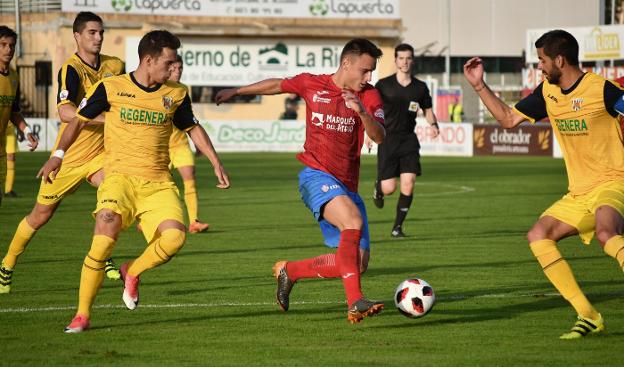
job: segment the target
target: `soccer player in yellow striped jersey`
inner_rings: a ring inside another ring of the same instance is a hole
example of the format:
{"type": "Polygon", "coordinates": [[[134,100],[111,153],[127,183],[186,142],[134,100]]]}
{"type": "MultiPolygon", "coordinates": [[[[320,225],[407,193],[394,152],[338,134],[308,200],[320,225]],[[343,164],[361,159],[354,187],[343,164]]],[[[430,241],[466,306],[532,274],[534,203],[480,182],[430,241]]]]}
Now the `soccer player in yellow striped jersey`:
{"type": "MultiPolygon", "coordinates": [[[[183,181],[184,191],[183,195],[187,210],[187,214],[189,219],[189,225],[188,229],[190,233],[197,233],[205,231],[209,229],[209,224],[202,222],[198,219],[198,198],[196,189],[195,168],[194,156],[190,148],[188,139],[186,135],[183,131],[177,129],[173,129],[169,144],[170,154],[170,166],[177,169],[183,181]]],[[[183,64],[181,56],[177,55],[175,64],[173,64],[170,79],[175,82],[180,82],[181,77],[183,70],[183,64]]]]}
{"type": "MultiPolygon", "coordinates": [[[[13,271],[19,258],[39,229],[49,221],[64,198],[76,191],[81,184],[86,181],[97,187],[103,179],[102,163],[103,159],[103,125],[93,124],[83,129],[76,142],[66,154],[63,169],[57,175],[54,183],[41,182],[35,205],[29,214],[19,223],[2,263],[2,267],[13,271]]],[[[84,97],[87,90],[100,79],[124,73],[124,63],[117,58],[100,54],[104,36],[103,20],[97,15],[90,12],[81,12],[76,17],[73,24],[74,37],[77,45],[77,52],[64,63],[58,73],[59,87],[57,98],[57,111],[62,122],[55,146],[62,133],[68,126],[67,122],[75,116],[76,107],[84,97]]],[[[110,259],[107,274],[111,279],[119,279],[119,273],[114,267],[110,259]]],[[[10,289],[10,284],[0,289],[0,293],[8,293],[10,289]]]]}
{"type": "Polygon", "coordinates": [[[527,234],[530,247],[548,278],[561,294],[573,307],[579,316],[571,331],[561,335],[560,339],[574,339],[601,332],[604,328],[603,318],[588,300],[578,285],[569,266],[557,248],[557,241],[576,234],[588,245],[594,234],[606,253],[617,260],[621,269],[624,265],[624,240],[622,233],[624,226],[624,152],[623,137],[618,117],[624,110],[623,90],[612,83],[593,73],[585,73],[579,68],[578,55],[579,47],[575,38],[564,30],[553,30],[542,35],[535,43],[539,60],[538,68],[542,70],[545,80],[528,96],[511,108],[498,98],[483,81],[484,68],[480,58],[471,58],[464,66],[464,75],[492,114],[504,128],[512,128],[527,120],[533,123],[548,116],[554,132],[561,146],[569,182],[569,192],[545,211],[527,234]]]}
{"type": "MultiPolygon", "coordinates": [[[[11,29],[5,26],[0,26],[0,189],[0,204],[1,206],[7,172],[6,139],[6,131],[10,121],[24,133],[28,139],[31,150],[35,149],[38,143],[37,139],[28,126],[23,117],[20,111],[19,102],[19,78],[17,72],[9,66],[14,56],[17,39],[17,34],[11,29]]],[[[10,284],[10,274],[8,269],[0,269],[0,294],[8,281],[10,284]]]]}
{"type": "Polygon", "coordinates": [[[92,245],[84,261],[81,276],[78,311],[72,321],[64,330],[68,333],[79,333],[89,328],[91,307],[104,276],[105,260],[110,257],[120,231],[130,226],[135,219],[139,220],[148,245],[145,251],[136,259],[123,264],[120,269],[124,285],[122,298],[127,308],[132,310],[137,307],[139,299],[139,277],[143,272],[166,262],[180,250],[184,243],[186,230],[177,189],[172,180],[169,168],[169,139],[173,128],[186,131],[198,149],[208,157],[213,166],[221,188],[229,188],[229,178],[207,134],[194,117],[186,87],[168,80],[180,43],[178,38],[165,30],[148,32],[139,43],[139,66],[134,72],[101,80],[88,92],[86,100],[61,136],[57,150],[38,173],[47,181],[53,180],[61,165],[64,154],[88,122],[104,112],[105,179],[98,189],[98,200],[94,214],[96,222],[92,245]]]}

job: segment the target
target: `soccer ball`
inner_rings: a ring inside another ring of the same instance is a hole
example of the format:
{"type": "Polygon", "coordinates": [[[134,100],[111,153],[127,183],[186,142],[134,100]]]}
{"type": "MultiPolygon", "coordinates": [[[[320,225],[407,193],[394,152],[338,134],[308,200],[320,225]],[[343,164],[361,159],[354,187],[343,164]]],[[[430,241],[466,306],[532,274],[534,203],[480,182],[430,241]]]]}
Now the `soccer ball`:
{"type": "Polygon", "coordinates": [[[435,295],[432,287],[425,281],[421,279],[413,278],[415,279],[408,279],[400,283],[395,292],[395,305],[400,313],[407,317],[414,318],[421,317],[427,314],[432,308],[435,302],[435,295]]]}

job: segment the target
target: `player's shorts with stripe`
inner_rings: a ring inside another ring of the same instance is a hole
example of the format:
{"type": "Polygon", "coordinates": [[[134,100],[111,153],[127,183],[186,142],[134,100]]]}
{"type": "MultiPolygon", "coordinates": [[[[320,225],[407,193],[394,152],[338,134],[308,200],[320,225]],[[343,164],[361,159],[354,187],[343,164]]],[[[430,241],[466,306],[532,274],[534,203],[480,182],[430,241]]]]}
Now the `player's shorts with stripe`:
{"type": "Polygon", "coordinates": [[[193,166],[195,165],[193,153],[188,145],[182,145],[177,147],[170,149],[170,168],[177,168],[187,166],[193,166]]]}
{"type": "Polygon", "coordinates": [[[37,202],[44,205],[51,205],[63,200],[65,196],[70,195],[76,191],[84,181],[88,181],[89,178],[103,168],[104,154],[100,154],[83,165],[70,167],[63,165],[55,177],[52,183],[47,183],[42,178],[37,198],[37,202]]]}
{"type": "Polygon", "coordinates": [[[156,238],[156,231],[159,225],[166,220],[173,220],[184,223],[182,206],[180,202],[178,189],[173,181],[151,181],[135,176],[113,173],[105,177],[97,192],[97,205],[93,213],[94,217],[101,209],[108,209],[120,215],[122,219],[122,229],[126,229],[134,223],[135,218],[140,222],[143,235],[149,243],[156,238]]]}
{"type": "Polygon", "coordinates": [[[364,250],[370,250],[370,238],[366,211],[364,203],[359,194],[350,191],[337,179],[332,175],[322,171],[306,167],[299,174],[299,191],[303,201],[313,214],[315,218],[319,223],[326,245],[334,248],[338,247],[340,239],[340,230],[322,217],[322,212],[325,204],[337,196],[342,195],[348,196],[356,205],[359,208],[363,223],[361,233],[360,248],[364,250]]]}
{"type": "Polygon", "coordinates": [[[597,207],[606,206],[611,207],[624,217],[624,180],[619,181],[611,181],[602,184],[586,194],[578,195],[567,194],[548,208],[540,217],[549,216],[574,227],[578,230],[580,237],[584,244],[589,244],[595,233],[595,215],[597,207]]]}

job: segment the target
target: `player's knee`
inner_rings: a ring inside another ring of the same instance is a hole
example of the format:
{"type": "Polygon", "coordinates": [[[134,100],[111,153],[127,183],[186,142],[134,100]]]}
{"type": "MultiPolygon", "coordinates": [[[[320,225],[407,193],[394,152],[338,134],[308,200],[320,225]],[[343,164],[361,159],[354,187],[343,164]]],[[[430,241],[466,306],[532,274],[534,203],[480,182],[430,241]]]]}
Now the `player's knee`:
{"type": "Polygon", "coordinates": [[[530,243],[543,239],[547,238],[547,234],[545,230],[538,225],[534,225],[527,233],[527,239],[529,243],[530,243]]]}
{"type": "Polygon", "coordinates": [[[167,229],[162,232],[160,240],[160,246],[164,252],[164,254],[168,259],[175,255],[183,246],[185,242],[185,232],[181,230],[177,229],[167,229]]]}
{"type": "Polygon", "coordinates": [[[51,218],[54,211],[52,208],[43,207],[38,205],[36,205],[28,216],[27,220],[29,225],[34,229],[38,229],[46,224],[51,218]]]}
{"type": "Polygon", "coordinates": [[[608,229],[602,228],[596,228],[596,238],[603,247],[606,243],[609,240],[613,237],[617,235],[618,234],[613,231],[608,229]]]}

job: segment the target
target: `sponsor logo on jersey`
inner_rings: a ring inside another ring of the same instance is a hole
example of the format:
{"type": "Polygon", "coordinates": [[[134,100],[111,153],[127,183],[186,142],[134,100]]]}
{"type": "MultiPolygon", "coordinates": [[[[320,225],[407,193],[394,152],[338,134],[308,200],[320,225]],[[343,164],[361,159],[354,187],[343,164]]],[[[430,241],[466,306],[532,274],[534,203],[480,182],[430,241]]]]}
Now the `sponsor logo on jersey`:
{"type": "Polygon", "coordinates": [[[10,95],[0,95],[0,106],[10,106],[14,103],[15,97],[16,96],[10,95]]]}
{"type": "Polygon", "coordinates": [[[317,91],[313,96],[312,98],[313,102],[318,103],[323,103],[327,104],[331,103],[331,99],[326,97],[321,97],[324,95],[330,93],[327,91],[317,91]]]}
{"type": "Polygon", "coordinates": [[[117,92],[117,96],[123,97],[136,98],[136,95],[131,93],[125,92],[117,92]]]}
{"type": "Polygon", "coordinates": [[[322,126],[324,122],[325,117],[324,115],[320,113],[312,112],[311,119],[311,123],[316,126],[322,126]]]}
{"type": "Polygon", "coordinates": [[[106,78],[111,77],[114,75],[110,72],[107,72],[103,73],[103,74],[102,78],[106,78]]]}
{"type": "Polygon", "coordinates": [[[559,131],[563,133],[574,132],[588,132],[588,127],[586,123],[585,119],[555,119],[555,125],[559,131]]]}
{"type": "Polygon", "coordinates": [[[61,90],[59,94],[59,99],[62,101],[67,100],[67,99],[69,95],[69,91],[64,89],[65,90],[61,90]]]}
{"type": "Polygon", "coordinates": [[[576,112],[580,111],[582,106],[583,100],[583,98],[576,98],[572,99],[572,110],[576,112]]]}
{"type": "Polygon", "coordinates": [[[548,98],[555,102],[556,103],[558,103],[558,99],[554,96],[550,94],[548,94],[548,98]]]}
{"type": "Polygon", "coordinates": [[[156,125],[164,125],[170,121],[171,121],[172,117],[170,114],[166,114],[161,112],[141,109],[135,109],[122,107],[119,112],[119,117],[122,122],[129,124],[156,125]]]}

